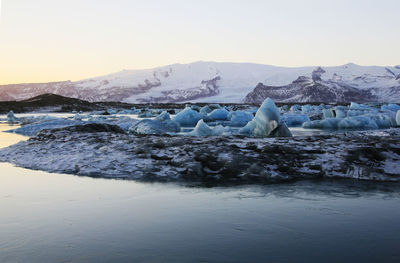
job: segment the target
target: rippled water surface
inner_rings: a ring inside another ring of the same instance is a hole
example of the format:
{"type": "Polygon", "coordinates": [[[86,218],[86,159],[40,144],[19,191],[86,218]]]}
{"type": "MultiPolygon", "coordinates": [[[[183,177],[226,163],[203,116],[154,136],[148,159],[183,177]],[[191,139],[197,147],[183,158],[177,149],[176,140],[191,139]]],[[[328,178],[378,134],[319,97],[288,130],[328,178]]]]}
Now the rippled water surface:
{"type": "MultiPolygon", "coordinates": [[[[221,186],[214,187],[173,184],[153,184],[119,180],[94,179],[69,175],[55,174],[18,168],[6,163],[0,163],[0,262],[247,262],[400,262],[400,187],[394,184],[370,183],[351,181],[323,181],[273,185],[221,186]]],[[[0,147],[4,147],[27,137],[0,132],[0,147]]],[[[0,129],[4,130],[9,128],[3,125],[0,129]]]]}

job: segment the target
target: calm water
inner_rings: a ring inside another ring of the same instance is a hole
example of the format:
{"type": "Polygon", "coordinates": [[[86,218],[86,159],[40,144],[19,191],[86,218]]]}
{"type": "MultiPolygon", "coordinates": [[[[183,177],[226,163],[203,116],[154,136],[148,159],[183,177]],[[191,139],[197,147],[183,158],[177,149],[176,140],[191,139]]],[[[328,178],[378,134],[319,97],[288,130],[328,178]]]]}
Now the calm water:
{"type": "MultiPolygon", "coordinates": [[[[116,180],[96,179],[34,171],[14,167],[6,163],[0,163],[0,262],[227,262],[400,262],[400,186],[391,184],[362,183],[351,181],[300,182],[295,184],[232,186],[210,188],[173,184],[150,184],[116,180]]],[[[26,137],[0,132],[0,147],[4,147],[26,137]]],[[[0,129],[7,129],[3,124],[0,129]]]]}

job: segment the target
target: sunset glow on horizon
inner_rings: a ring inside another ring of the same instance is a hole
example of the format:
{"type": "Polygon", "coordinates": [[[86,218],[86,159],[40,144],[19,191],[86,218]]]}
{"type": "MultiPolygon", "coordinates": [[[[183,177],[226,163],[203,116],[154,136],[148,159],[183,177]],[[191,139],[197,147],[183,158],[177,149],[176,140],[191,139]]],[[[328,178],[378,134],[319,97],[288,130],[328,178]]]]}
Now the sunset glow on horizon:
{"type": "Polygon", "coordinates": [[[341,65],[351,62],[362,65],[400,65],[400,35],[397,31],[400,25],[397,13],[400,8],[400,2],[396,0],[317,1],[313,0],[298,1],[294,0],[274,1],[261,0],[239,1],[216,0],[192,1],[174,0],[170,1],[152,0],[145,1],[67,0],[0,0],[0,62],[0,84],[76,80],[107,74],[125,69],[143,69],[177,63],[188,63],[196,61],[247,62],[283,66],[326,66],[341,65]]]}

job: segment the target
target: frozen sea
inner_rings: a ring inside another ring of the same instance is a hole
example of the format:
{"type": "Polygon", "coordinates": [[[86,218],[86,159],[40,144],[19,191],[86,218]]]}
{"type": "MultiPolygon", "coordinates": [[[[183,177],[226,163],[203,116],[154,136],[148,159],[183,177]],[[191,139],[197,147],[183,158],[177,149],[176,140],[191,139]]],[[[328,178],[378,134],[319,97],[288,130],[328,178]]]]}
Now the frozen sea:
{"type": "MultiPolygon", "coordinates": [[[[34,171],[15,167],[7,163],[0,163],[0,262],[400,262],[400,185],[391,183],[362,182],[349,180],[337,181],[308,181],[286,184],[264,185],[220,186],[214,187],[182,184],[144,183],[120,180],[99,179],[34,171]]],[[[19,135],[0,132],[0,147],[5,147],[27,138],[19,135]]],[[[9,130],[9,125],[1,124],[0,130],[9,130]]]]}

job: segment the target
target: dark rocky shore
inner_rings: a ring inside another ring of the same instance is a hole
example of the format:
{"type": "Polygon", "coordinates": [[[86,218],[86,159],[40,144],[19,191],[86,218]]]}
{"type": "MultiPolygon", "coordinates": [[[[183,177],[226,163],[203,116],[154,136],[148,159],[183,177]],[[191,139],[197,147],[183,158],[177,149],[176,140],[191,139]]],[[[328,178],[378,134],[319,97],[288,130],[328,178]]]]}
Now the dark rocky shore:
{"type": "Polygon", "coordinates": [[[29,140],[0,150],[0,162],[9,162],[22,167],[60,173],[67,173],[85,176],[142,180],[208,182],[260,182],[265,183],[290,181],[304,179],[339,178],[350,178],[377,181],[400,181],[400,129],[394,129],[374,131],[351,132],[340,134],[285,138],[253,138],[233,136],[223,137],[152,136],[139,136],[127,134],[117,126],[105,124],[89,124],[53,130],[45,130],[29,140]]]}

